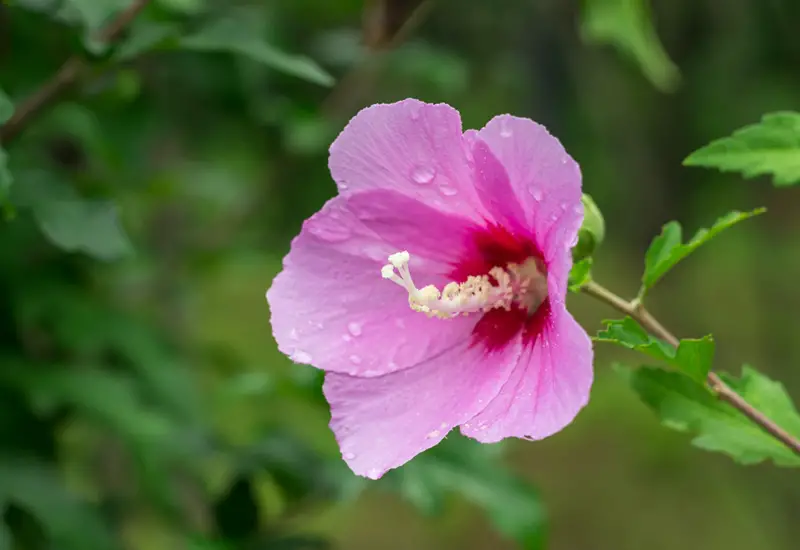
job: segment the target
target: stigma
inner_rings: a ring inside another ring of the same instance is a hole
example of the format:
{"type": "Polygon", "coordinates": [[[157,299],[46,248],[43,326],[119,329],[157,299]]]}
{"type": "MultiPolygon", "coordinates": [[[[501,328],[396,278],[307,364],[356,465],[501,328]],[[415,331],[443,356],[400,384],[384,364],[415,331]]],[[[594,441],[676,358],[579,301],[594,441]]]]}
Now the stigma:
{"type": "Polygon", "coordinates": [[[470,276],[463,282],[449,282],[441,291],[434,285],[417,288],[412,278],[409,267],[410,255],[406,250],[388,256],[389,263],[383,266],[381,270],[382,277],[404,288],[408,293],[409,304],[412,310],[424,313],[429,316],[443,319],[500,309],[509,311],[513,308],[524,309],[532,316],[547,297],[547,278],[543,262],[537,258],[530,258],[521,265],[511,264],[491,268],[487,274],[470,276]]]}

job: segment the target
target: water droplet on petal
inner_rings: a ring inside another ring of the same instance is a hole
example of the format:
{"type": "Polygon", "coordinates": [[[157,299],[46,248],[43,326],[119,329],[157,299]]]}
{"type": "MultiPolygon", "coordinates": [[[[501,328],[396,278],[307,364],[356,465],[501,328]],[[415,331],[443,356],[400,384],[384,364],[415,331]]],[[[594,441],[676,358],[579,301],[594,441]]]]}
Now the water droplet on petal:
{"type": "Polygon", "coordinates": [[[427,440],[428,439],[432,439],[436,438],[440,435],[440,431],[438,430],[434,430],[430,432],[426,435],[427,440]]]}
{"type": "Polygon", "coordinates": [[[579,240],[579,236],[580,235],[576,234],[575,235],[572,239],[569,245],[571,247],[573,247],[577,245],[579,240]]]}
{"type": "Polygon", "coordinates": [[[448,424],[443,422],[440,426],[440,429],[444,430],[448,428],[448,424]]]}
{"type": "Polygon", "coordinates": [[[350,452],[347,452],[343,454],[343,458],[346,460],[351,460],[355,459],[356,455],[354,453],[350,452]]]}
{"type": "Polygon", "coordinates": [[[367,473],[367,477],[371,478],[372,479],[378,479],[381,475],[382,471],[377,468],[370,468],[367,473]]]}
{"type": "Polygon", "coordinates": [[[299,339],[299,335],[297,330],[294,328],[292,329],[291,330],[289,336],[292,340],[297,340],[299,339]]]}
{"type": "Polygon", "coordinates": [[[352,336],[349,334],[344,334],[342,337],[342,338],[345,342],[349,342],[352,341],[352,336]]]}
{"type": "Polygon", "coordinates": [[[360,323],[354,322],[350,322],[348,325],[348,330],[351,335],[356,337],[361,335],[362,333],[362,324],[360,323]]]}
{"type": "Polygon", "coordinates": [[[543,198],[543,193],[541,189],[537,187],[531,187],[530,186],[529,191],[531,195],[536,202],[540,202],[543,198]]]}
{"type": "Polygon", "coordinates": [[[357,365],[360,364],[361,364],[362,360],[360,356],[356,355],[351,355],[349,358],[352,363],[357,365]]]}
{"type": "Polygon", "coordinates": [[[581,206],[583,205],[576,205],[573,210],[575,214],[584,214],[584,208],[581,206]]]}
{"type": "Polygon", "coordinates": [[[294,362],[308,364],[312,361],[312,356],[306,352],[300,350],[296,350],[291,354],[290,359],[294,361],[294,362]]]}
{"type": "Polygon", "coordinates": [[[442,195],[450,197],[451,196],[455,196],[458,192],[456,188],[448,186],[449,185],[440,185],[439,190],[442,195]]]}
{"type": "Polygon", "coordinates": [[[436,171],[431,167],[420,165],[412,169],[411,175],[411,179],[416,183],[422,185],[428,184],[434,179],[436,175],[436,171]]]}
{"type": "Polygon", "coordinates": [[[421,105],[415,102],[411,102],[409,110],[410,118],[415,121],[420,119],[421,105]]]}

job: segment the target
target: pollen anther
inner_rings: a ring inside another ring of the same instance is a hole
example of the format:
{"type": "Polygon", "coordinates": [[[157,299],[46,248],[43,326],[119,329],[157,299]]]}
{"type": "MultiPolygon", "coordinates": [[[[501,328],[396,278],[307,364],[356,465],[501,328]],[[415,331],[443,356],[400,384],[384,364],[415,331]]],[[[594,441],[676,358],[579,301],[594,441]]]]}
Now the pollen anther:
{"type": "Polygon", "coordinates": [[[532,311],[536,310],[546,296],[546,277],[539,268],[539,264],[531,260],[522,266],[510,264],[505,268],[498,266],[491,269],[487,275],[470,276],[462,283],[450,282],[440,291],[434,284],[418,289],[412,280],[409,268],[410,255],[406,250],[391,255],[388,259],[390,263],[382,267],[381,276],[404,288],[408,293],[408,298],[411,309],[434,317],[446,319],[478,312],[485,312],[498,308],[510,310],[513,305],[532,311]]]}

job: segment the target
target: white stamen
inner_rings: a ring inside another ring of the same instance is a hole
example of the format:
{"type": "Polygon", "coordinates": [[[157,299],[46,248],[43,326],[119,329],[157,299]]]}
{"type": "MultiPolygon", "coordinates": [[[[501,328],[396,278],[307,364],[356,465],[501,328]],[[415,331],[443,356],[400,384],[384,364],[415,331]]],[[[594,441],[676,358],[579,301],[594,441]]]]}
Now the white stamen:
{"type": "Polygon", "coordinates": [[[488,275],[471,276],[463,283],[449,282],[441,292],[433,284],[419,289],[415,286],[410,273],[409,266],[410,256],[408,252],[404,251],[393,254],[388,258],[390,263],[382,267],[381,272],[382,277],[404,288],[408,292],[410,308],[440,318],[451,318],[463,314],[467,314],[499,308],[509,310],[514,303],[531,312],[535,311],[546,296],[546,277],[535,260],[529,260],[522,266],[510,265],[505,269],[498,266],[493,268],[488,275]]]}

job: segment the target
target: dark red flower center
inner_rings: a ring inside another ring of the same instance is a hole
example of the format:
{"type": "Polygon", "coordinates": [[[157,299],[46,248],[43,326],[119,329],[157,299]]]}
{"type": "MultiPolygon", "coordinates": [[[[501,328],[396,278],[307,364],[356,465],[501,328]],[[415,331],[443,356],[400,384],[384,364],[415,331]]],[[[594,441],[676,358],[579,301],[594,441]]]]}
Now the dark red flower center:
{"type": "MultiPolygon", "coordinates": [[[[543,255],[529,235],[516,234],[503,227],[496,225],[490,225],[472,233],[466,254],[455,263],[449,277],[456,281],[464,281],[471,276],[488,275],[492,268],[499,267],[504,269],[512,265],[520,266],[533,261],[537,267],[545,276],[543,255]]],[[[489,353],[502,348],[521,332],[526,343],[533,344],[541,331],[550,311],[550,299],[545,296],[542,302],[530,308],[515,302],[509,310],[499,308],[485,312],[473,330],[473,345],[483,345],[489,353]]]]}

